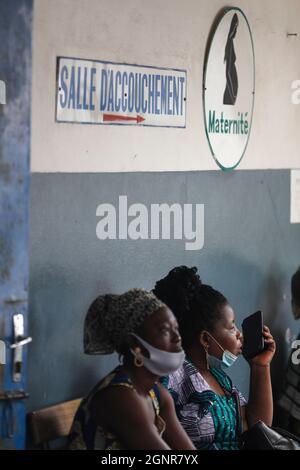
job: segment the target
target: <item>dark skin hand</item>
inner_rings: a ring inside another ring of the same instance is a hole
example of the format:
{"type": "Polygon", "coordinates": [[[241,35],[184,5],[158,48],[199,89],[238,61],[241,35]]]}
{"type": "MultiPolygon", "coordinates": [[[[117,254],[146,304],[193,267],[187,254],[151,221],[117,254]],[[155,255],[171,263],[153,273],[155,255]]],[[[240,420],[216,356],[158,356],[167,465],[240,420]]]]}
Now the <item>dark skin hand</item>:
{"type": "MultiPolygon", "coordinates": [[[[201,374],[214,392],[220,395],[224,395],[224,391],[218,383],[207,367],[205,348],[212,355],[220,359],[222,358],[223,350],[226,349],[237,356],[242,353],[242,335],[235,325],[235,317],[234,312],[229,304],[225,304],[222,310],[222,319],[218,322],[212,332],[201,332],[199,336],[199,342],[196,343],[187,351],[187,354],[196,366],[201,374]]],[[[275,342],[268,327],[264,326],[263,336],[265,340],[266,348],[263,352],[249,361],[250,369],[250,390],[248,404],[241,408],[244,430],[256,423],[258,420],[262,420],[268,425],[272,425],[273,411],[273,403],[270,370],[270,363],[274,355],[276,348],[275,342]]]]}
{"type": "MultiPolygon", "coordinates": [[[[194,450],[194,446],[177,419],[173,399],[162,385],[158,384],[160,392],[160,415],[166,423],[166,429],[161,437],[155,424],[156,416],[152,401],[148,392],[159,378],[143,367],[136,367],[131,358],[126,360],[122,368],[130,378],[134,388],[119,386],[111,386],[97,393],[91,404],[91,412],[95,422],[114,433],[127,449],[156,450],[165,450],[169,449],[180,450],[194,450]]],[[[179,334],[177,321],[171,311],[167,308],[162,308],[149,317],[144,323],[140,336],[155,347],[168,352],[181,352],[181,339],[179,334]]],[[[140,345],[135,337],[129,336],[128,341],[128,347],[132,349],[139,347],[144,355],[149,356],[148,352],[140,345]]]]}

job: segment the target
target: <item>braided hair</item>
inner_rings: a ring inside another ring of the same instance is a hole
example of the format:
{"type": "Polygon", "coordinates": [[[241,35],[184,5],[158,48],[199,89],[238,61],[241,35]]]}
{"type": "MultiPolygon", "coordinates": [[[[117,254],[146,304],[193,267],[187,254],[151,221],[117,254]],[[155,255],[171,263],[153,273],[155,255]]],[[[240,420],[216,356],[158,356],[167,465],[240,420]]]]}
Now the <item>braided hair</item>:
{"type": "Polygon", "coordinates": [[[198,274],[196,267],[189,268],[185,266],[179,266],[171,270],[166,277],[156,282],[153,293],[171,309],[177,318],[184,348],[190,347],[196,340],[200,332],[204,330],[213,331],[217,323],[222,317],[222,307],[228,303],[227,299],[219,292],[208,285],[203,284],[198,274]]]}
{"type": "Polygon", "coordinates": [[[299,307],[300,307],[300,265],[297,271],[296,271],[292,277],[291,282],[291,291],[293,300],[295,304],[299,307]]]}

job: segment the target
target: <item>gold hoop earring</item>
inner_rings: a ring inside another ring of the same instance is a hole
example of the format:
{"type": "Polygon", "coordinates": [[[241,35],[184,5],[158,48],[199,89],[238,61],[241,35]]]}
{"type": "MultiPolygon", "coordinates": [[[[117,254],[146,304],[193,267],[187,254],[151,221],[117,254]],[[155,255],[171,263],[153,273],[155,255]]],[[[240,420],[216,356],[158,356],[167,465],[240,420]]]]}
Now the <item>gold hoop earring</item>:
{"type": "Polygon", "coordinates": [[[137,348],[135,351],[134,364],[137,367],[142,367],[144,365],[143,356],[142,357],[140,348],[137,348]]]}

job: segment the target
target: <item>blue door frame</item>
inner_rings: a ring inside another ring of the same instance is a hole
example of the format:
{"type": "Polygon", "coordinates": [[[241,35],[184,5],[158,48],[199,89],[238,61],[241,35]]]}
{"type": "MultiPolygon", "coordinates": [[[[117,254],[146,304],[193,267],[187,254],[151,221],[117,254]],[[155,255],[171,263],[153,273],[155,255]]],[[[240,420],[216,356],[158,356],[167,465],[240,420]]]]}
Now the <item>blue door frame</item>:
{"type": "Polygon", "coordinates": [[[5,346],[6,364],[0,364],[0,449],[23,449],[25,445],[26,366],[27,345],[22,348],[23,356],[21,380],[15,383],[13,379],[13,366],[14,350],[10,347],[15,341],[13,333],[13,315],[22,313],[24,317],[25,327],[24,335],[28,335],[27,326],[28,296],[28,224],[29,178],[30,120],[31,88],[31,53],[32,19],[32,0],[10,0],[0,2],[0,102],[5,97],[6,104],[0,104],[0,339],[5,346]]]}

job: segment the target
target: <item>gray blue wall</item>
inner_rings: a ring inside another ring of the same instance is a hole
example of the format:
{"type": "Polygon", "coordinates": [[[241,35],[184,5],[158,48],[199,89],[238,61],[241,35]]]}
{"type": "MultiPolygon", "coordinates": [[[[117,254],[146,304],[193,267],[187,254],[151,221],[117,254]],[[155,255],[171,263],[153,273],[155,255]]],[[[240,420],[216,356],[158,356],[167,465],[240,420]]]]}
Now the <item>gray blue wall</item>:
{"type": "MultiPolygon", "coordinates": [[[[152,288],[155,281],[176,265],[184,264],[197,266],[204,281],[223,292],[234,307],[239,325],[244,317],[260,308],[264,311],[266,320],[277,340],[278,350],[273,363],[272,371],[275,394],[279,388],[288,351],[284,338],[286,328],[290,327],[293,333],[297,334],[297,326],[290,313],[289,278],[300,263],[300,225],[289,224],[290,204],[290,171],[272,171],[196,172],[164,173],[56,174],[33,174],[31,180],[30,241],[30,303],[29,330],[34,339],[29,351],[29,410],[84,395],[95,382],[115,365],[116,357],[91,357],[83,355],[82,332],[83,320],[88,306],[97,294],[109,292],[121,292],[132,287],[152,288]],[[199,251],[185,251],[183,241],[127,240],[111,240],[101,241],[96,238],[96,206],[105,202],[117,205],[118,195],[127,194],[129,203],[205,203],[205,247],[199,251]]],[[[248,388],[248,366],[241,358],[231,372],[234,380],[246,395],[248,388]]]]}

